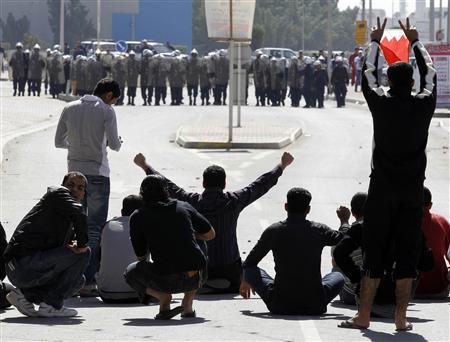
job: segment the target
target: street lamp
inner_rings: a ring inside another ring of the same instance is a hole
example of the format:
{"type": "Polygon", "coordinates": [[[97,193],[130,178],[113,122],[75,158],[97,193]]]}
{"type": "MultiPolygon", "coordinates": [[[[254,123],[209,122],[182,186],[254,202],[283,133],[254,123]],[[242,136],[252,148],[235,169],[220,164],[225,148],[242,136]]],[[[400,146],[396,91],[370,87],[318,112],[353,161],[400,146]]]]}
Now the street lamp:
{"type": "Polygon", "coordinates": [[[61,0],[60,3],[60,36],[59,34],[60,48],[63,49],[64,47],[64,30],[65,22],[64,24],[65,14],[65,7],[64,0],[61,0]]]}

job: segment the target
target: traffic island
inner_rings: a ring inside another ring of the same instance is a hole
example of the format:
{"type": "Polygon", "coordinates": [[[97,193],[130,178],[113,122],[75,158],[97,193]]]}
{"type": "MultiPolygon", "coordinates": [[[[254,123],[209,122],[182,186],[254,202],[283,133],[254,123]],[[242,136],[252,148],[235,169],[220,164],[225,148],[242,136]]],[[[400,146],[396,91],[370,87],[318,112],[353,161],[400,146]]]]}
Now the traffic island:
{"type": "Polygon", "coordinates": [[[280,149],[292,143],[302,135],[302,131],[301,127],[274,126],[264,125],[248,125],[233,128],[233,137],[232,142],[228,142],[228,136],[229,132],[228,127],[224,126],[202,125],[186,125],[179,128],[176,135],[176,143],[184,148],[197,149],[232,149],[236,148],[259,149],[280,149]]]}

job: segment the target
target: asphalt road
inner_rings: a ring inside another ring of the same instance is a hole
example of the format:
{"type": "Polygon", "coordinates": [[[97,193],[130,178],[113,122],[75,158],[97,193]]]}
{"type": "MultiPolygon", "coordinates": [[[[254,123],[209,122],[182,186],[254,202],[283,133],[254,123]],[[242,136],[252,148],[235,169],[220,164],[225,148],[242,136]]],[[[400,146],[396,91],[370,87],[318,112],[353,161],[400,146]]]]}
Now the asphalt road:
{"type": "MultiPolygon", "coordinates": [[[[327,314],[321,317],[295,317],[272,316],[258,297],[246,300],[236,296],[202,296],[195,302],[198,318],[161,322],[152,320],[158,307],[105,305],[96,299],[70,299],[67,304],[79,309],[79,316],[73,319],[32,319],[24,317],[13,308],[1,314],[0,336],[4,341],[27,340],[193,340],[260,341],[271,340],[294,341],[358,341],[363,340],[394,341],[449,341],[449,303],[416,301],[410,306],[409,315],[415,329],[408,333],[394,333],[394,324],[388,320],[375,320],[367,332],[337,329],[337,323],[352,316],[355,311],[336,302],[330,305],[327,314]]],[[[293,186],[301,186],[310,190],[313,196],[311,213],[309,219],[323,222],[337,229],[339,224],[334,210],[341,204],[348,205],[354,192],[367,190],[372,139],[372,127],[370,114],[365,106],[349,104],[345,109],[335,107],[335,103],[327,101],[325,110],[263,107],[243,107],[243,125],[269,124],[302,125],[304,136],[285,149],[294,155],[295,160],[280,179],[278,185],[242,213],[238,227],[239,244],[243,259],[257,240],[262,230],[271,223],[286,218],[283,207],[286,192],[293,186]]],[[[158,107],[116,107],[120,135],[125,140],[121,152],[109,152],[111,168],[111,191],[109,217],[119,215],[122,197],[137,192],[144,173],[131,162],[136,152],[143,152],[154,167],[178,184],[191,191],[201,191],[201,175],[204,168],[213,163],[221,165],[227,170],[227,189],[236,189],[244,186],[278,163],[283,150],[187,150],[173,144],[176,130],[183,124],[202,123],[227,125],[227,107],[176,107],[164,106],[158,107]]],[[[1,219],[9,237],[19,221],[45,192],[47,186],[60,183],[66,170],[66,151],[55,149],[53,143],[55,126],[11,140],[5,147],[1,178],[1,219]]],[[[433,119],[428,147],[427,184],[433,192],[434,210],[449,218],[449,140],[448,119],[433,119]]],[[[2,98],[2,111],[18,111],[31,100],[6,97],[2,98]]],[[[57,117],[61,109],[61,102],[48,102],[36,111],[45,110],[57,117]]],[[[322,257],[322,273],[328,272],[331,268],[330,250],[326,248],[322,257]]],[[[273,275],[273,259],[269,254],[260,265],[273,275]]]]}

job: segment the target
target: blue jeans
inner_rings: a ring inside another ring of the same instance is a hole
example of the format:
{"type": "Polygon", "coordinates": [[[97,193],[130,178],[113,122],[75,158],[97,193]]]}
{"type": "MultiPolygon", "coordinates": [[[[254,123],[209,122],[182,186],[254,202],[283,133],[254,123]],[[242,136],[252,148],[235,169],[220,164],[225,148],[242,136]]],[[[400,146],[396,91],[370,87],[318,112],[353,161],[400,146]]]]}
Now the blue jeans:
{"type": "Polygon", "coordinates": [[[87,211],[88,216],[87,220],[88,228],[88,236],[89,240],[88,244],[91,249],[91,255],[88,267],[85,274],[86,280],[86,285],[92,285],[95,281],[94,277],[99,267],[98,250],[102,229],[107,219],[110,190],[110,180],[108,177],[87,175],[88,184],[86,191],[87,193],[83,204],[87,211]]]}
{"type": "Polygon", "coordinates": [[[64,246],[49,250],[39,251],[29,255],[11,259],[6,265],[6,272],[8,277],[12,284],[21,290],[27,300],[37,304],[44,302],[58,309],[62,307],[64,299],[71,297],[74,293],[82,287],[85,279],[83,275],[88,264],[90,251],[80,254],[76,254],[64,246]]]}
{"type": "MultiPolygon", "coordinates": [[[[265,303],[268,307],[274,304],[269,301],[274,288],[274,281],[263,269],[256,267],[246,267],[244,273],[245,279],[265,303]]],[[[332,272],[322,277],[322,284],[325,295],[325,301],[327,305],[338,295],[344,283],[344,276],[339,272],[332,272]]]]}

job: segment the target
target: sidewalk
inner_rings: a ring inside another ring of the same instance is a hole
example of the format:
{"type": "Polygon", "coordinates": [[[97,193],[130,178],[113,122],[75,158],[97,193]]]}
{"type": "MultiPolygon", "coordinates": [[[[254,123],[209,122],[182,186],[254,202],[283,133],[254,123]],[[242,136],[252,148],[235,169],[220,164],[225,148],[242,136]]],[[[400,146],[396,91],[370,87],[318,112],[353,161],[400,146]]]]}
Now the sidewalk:
{"type": "MultiPolygon", "coordinates": [[[[348,86],[348,90],[346,100],[348,102],[362,105],[366,105],[366,101],[363,94],[361,90],[355,93],[354,86],[348,86]]],[[[435,112],[434,117],[444,117],[449,118],[450,116],[450,109],[448,108],[436,108],[435,112]]],[[[334,96],[330,97],[334,100],[334,96]]]]}

